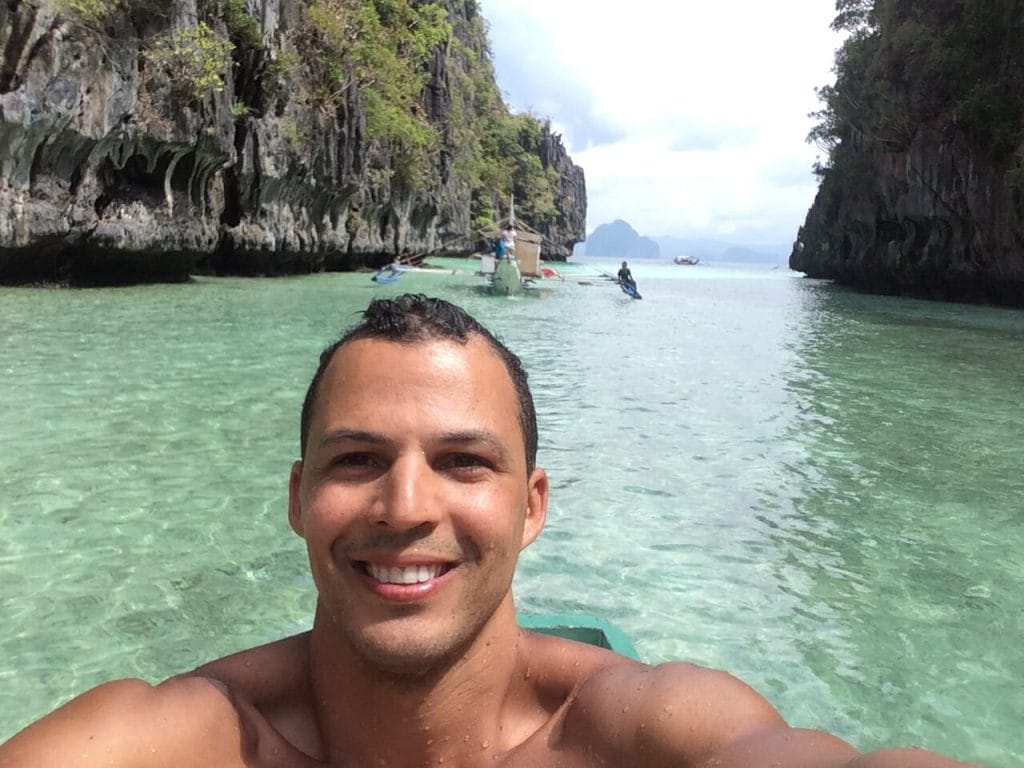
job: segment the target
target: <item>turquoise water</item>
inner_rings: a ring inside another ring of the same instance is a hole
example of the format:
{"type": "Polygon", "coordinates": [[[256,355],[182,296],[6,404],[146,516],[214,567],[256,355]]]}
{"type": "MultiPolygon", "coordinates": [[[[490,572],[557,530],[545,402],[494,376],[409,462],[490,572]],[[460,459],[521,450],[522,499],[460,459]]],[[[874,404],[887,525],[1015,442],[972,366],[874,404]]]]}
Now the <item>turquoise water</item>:
{"type": "Polygon", "coordinates": [[[1024,408],[1024,312],[854,295],[779,269],[637,264],[632,267],[645,299],[632,302],[610,284],[582,279],[613,264],[568,265],[570,279],[529,297],[487,297],[473,275],[408,275],[396,286],[375,286],[366,274],[322,275],[275,280],[199,279],[189,285],[70,291],[0,289],[0,706],[0,739],[85,688],[112,677],[139,676],[155,681],[203,661],[307,627],[314,599],[301,544],[286,525],[286,479],[297,450],[298,411],[319,351],[372,297],[416,289],[458,301],[483,320],[523,357],[531,374],[541,426],[540,462],[553,477],[548,529],[524,557],[515,587],[522,610],[600,614],[624,627],[648,661],[683,658],[733,671],[767,695],[792,724],[834,731],[863,749],[910,742],[1001,768],[1024,762],[1024,408]]]}

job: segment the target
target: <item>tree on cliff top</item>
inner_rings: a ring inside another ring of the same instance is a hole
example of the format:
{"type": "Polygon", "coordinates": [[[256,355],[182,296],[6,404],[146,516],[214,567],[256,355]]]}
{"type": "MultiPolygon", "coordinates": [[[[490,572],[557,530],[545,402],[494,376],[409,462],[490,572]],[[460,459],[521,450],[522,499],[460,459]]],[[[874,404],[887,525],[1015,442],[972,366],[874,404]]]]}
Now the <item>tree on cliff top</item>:
{"type": "Polygon", "coordinates": [[[502,100],[495,83],[485,25],[474,0],[467,2],[466,14],[449,16],[442,3],[407,0],[313,0],[307,13],[317,33],[311,37],[320,54],[319,62],[305,61],[308,66],[322,66],[320,99],[333,108],[343,108],[349,87],[355,86],[367,117],[366,136],[386,149],[393,184],[408,189],[431,186],[428,174],[436,172],[440,153],[453,155],[448,183],[466,188],[471,199],[473,224],[477,227],[491,225],[499,216],[503,202],[515,193],[522,215],[538,226],[554,220],[558,213],[555,197],[556,170],[542,166],[540,150],[544,125],[533,115],[512,115],[502,100]],[[463,66],[446,69],[454,77],[449,114],[433,123],[424,106],[432,58],[438,54],[461,59],[463,66]]]}
{"type": "Polygon", "coordinates": [[[995,160],[1009,157],[1020,142],[1024,108],[1024,5],[1016,0],[837,0],[834,29],[851,33],[835,57],[836,83],[818,91],[824,109],[812,115],[820,120],[808,136],[826,152],[831,160],[844,144],[866,144],[896,151],[906,149],[920,125],[946,125],[960,130],[995,160]]]}

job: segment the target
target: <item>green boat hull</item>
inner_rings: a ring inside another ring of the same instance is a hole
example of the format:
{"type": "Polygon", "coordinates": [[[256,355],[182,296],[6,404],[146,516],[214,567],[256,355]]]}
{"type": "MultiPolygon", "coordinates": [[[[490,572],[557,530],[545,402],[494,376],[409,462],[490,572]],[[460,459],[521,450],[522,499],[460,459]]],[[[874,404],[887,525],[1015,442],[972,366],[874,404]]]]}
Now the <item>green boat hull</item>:
{"type": "Polygon", "coordinates": [[[522,628],[532,631],[574,640],[607,649],[629,658],[640,661],[640,656],[632,642],[626,634],[612,623],[596,617],[575,615],[539,614],[537,615],[519,615],[518,622],[522,628]]]}

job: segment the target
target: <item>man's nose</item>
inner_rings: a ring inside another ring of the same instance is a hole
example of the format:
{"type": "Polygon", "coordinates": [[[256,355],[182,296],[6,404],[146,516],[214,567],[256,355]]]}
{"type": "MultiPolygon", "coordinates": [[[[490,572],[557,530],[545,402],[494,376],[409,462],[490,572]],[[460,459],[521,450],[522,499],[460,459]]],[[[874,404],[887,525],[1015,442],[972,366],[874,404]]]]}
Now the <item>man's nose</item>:
{"type": "Polygon", "coordinates": [[[375,507],[374,523],[400,531],[408,531],[423,526],[433,528],[437,523],[441,508],[438,496],[440,477],[436,474],[421,451],[400,456],[392,465],[384,477],[384,491],[379,502],[375,507]]]}

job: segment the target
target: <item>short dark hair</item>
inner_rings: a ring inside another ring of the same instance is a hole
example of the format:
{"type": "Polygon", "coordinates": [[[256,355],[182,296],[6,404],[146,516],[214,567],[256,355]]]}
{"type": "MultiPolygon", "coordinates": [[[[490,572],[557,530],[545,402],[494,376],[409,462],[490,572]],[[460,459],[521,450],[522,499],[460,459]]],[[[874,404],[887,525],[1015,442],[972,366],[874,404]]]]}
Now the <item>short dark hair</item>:
{"type": "Polygon", "coordinates": [[[347,343],[362,339],[382,339],[404,344],[434,340],[450,340],[465,344],[475,335],[483,339],[502,361],[515,389],[519,408],[519,418],[525,449],[527,472],[532,472],[536,464],[538,437],[535,407],[526,372],[520,359],[482,325],[464,310],[448,301],[419,294],[405,294],[394,298],[373,300],[362,314],[362,320],[322,351],[317,369],[308,387],[302,407],[300,430],[300,455],[304,458],[318,387],[326,369],[336,352],[347,343]]]}

